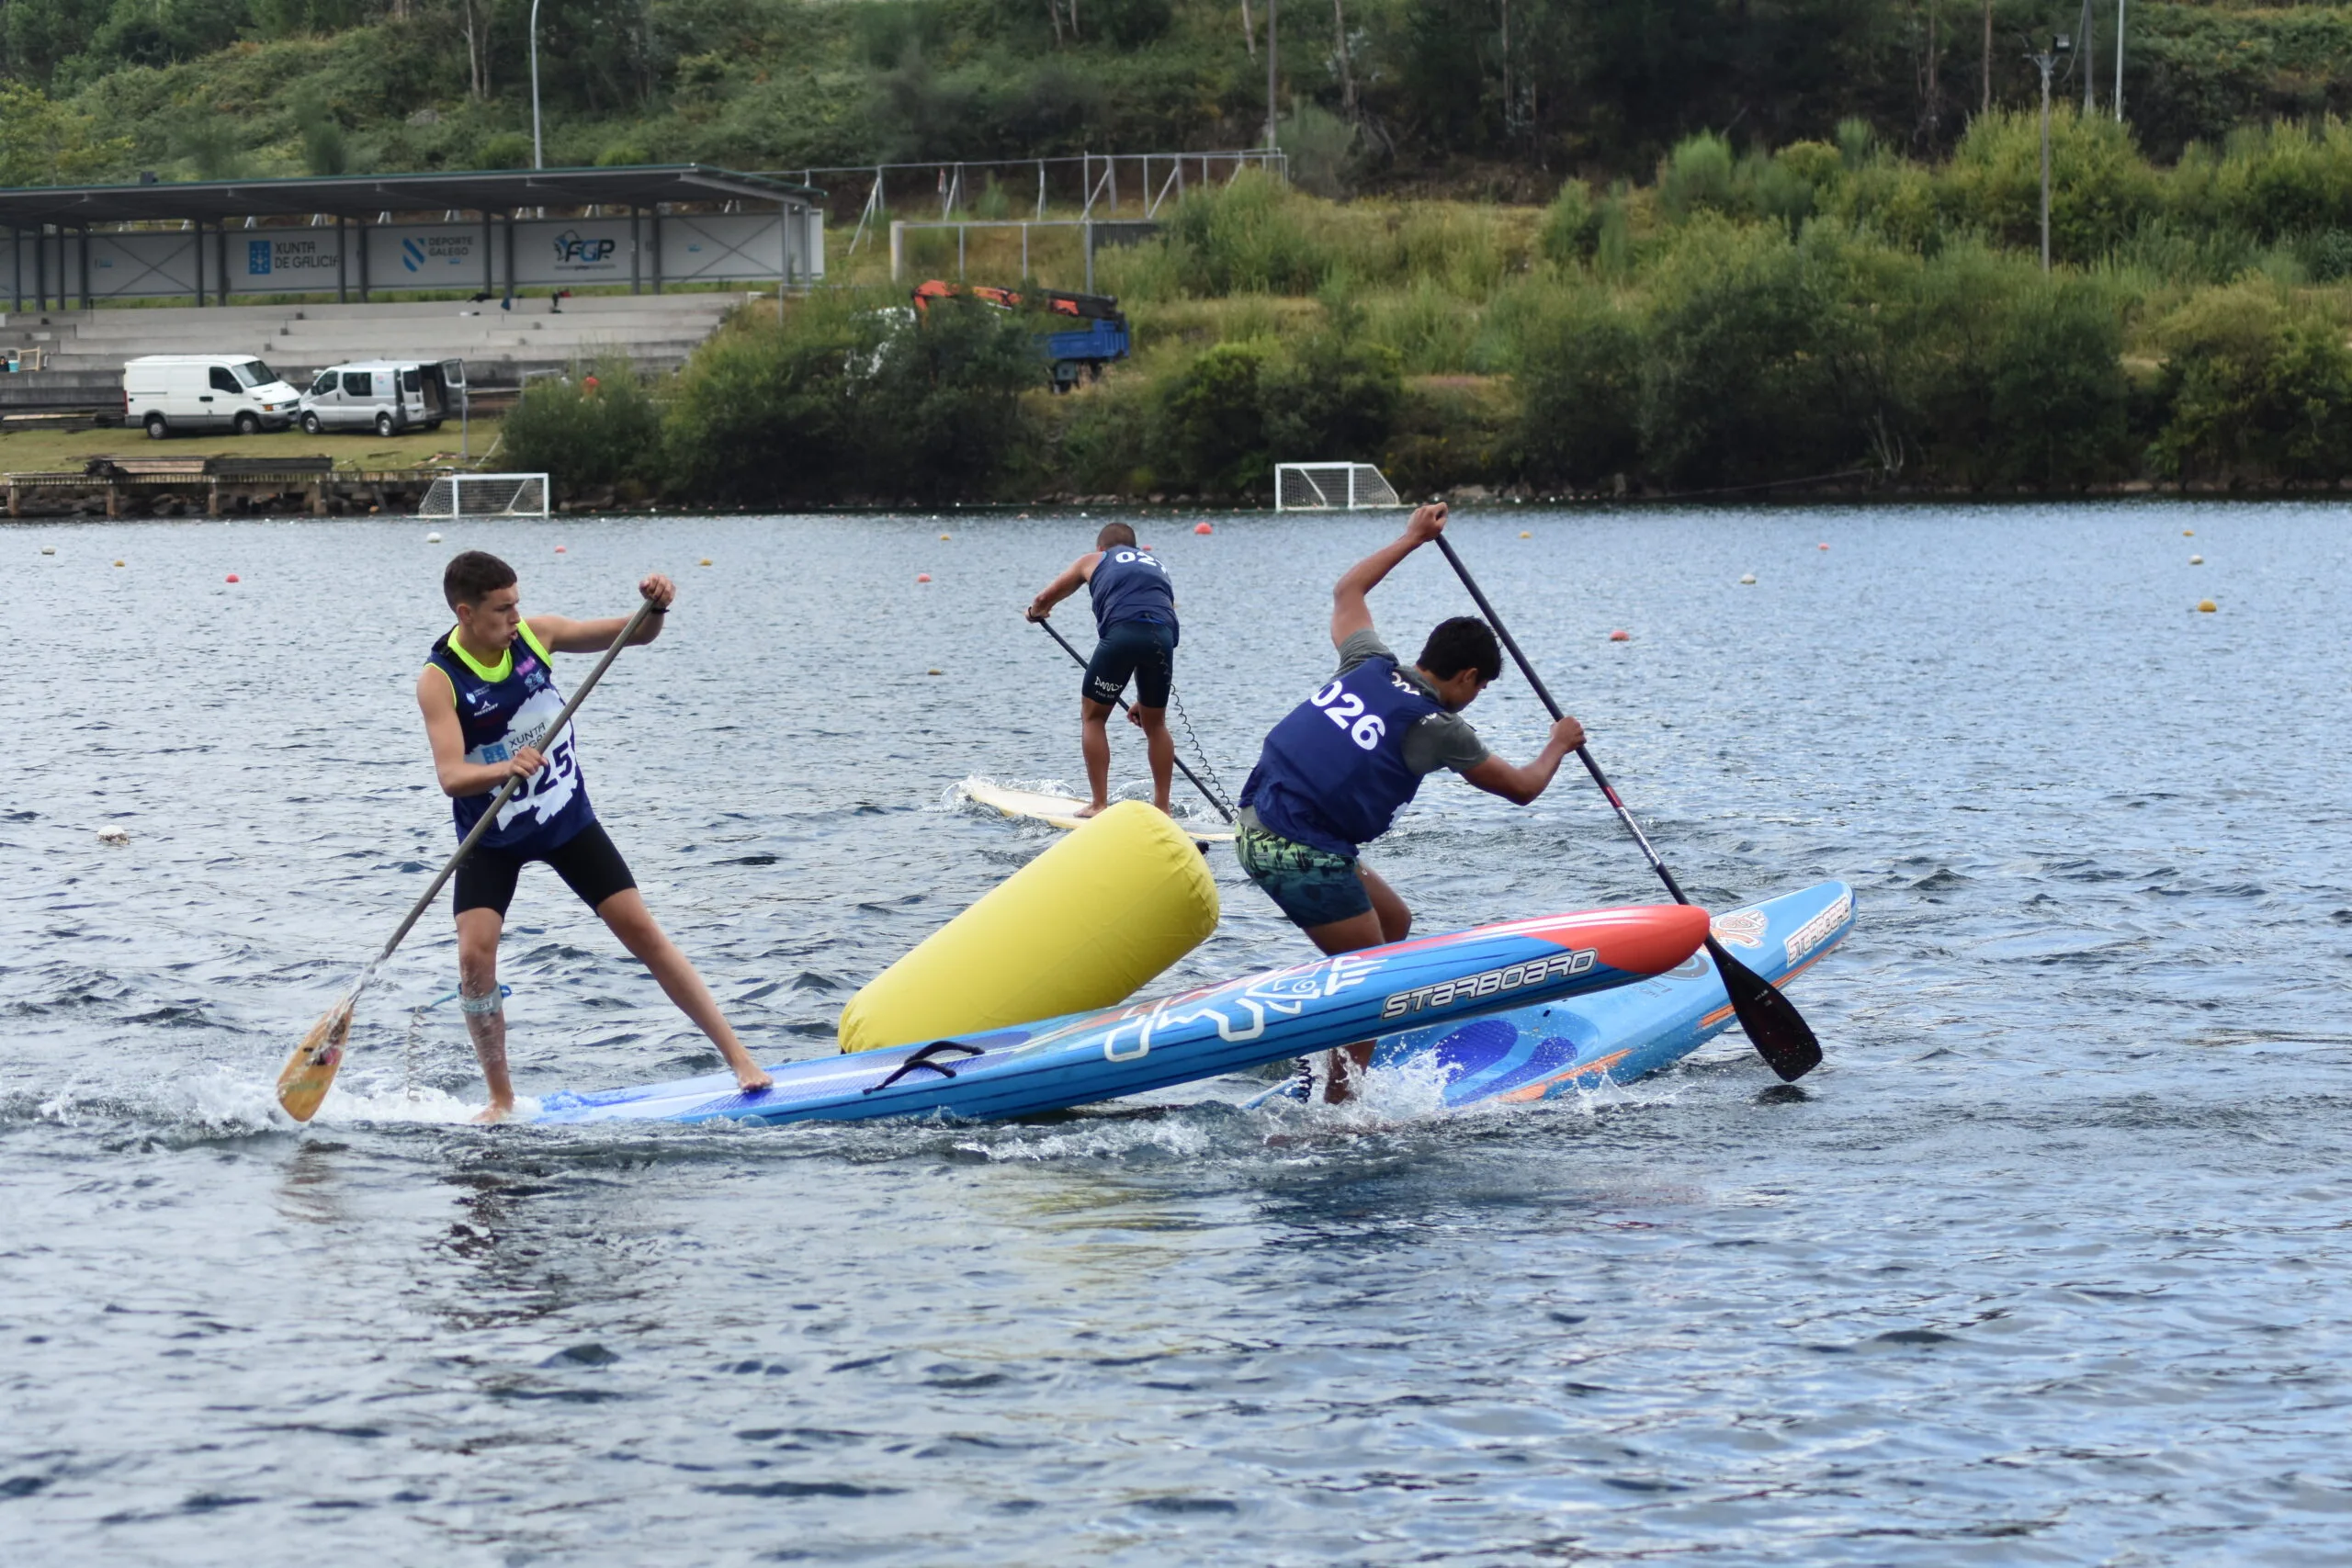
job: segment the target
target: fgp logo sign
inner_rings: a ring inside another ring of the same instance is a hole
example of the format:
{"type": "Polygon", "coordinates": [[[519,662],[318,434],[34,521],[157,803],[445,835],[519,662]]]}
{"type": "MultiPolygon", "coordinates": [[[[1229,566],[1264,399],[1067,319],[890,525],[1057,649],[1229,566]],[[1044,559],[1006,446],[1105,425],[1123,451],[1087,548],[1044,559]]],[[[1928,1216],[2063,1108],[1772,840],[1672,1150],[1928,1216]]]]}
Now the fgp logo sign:
{"type": "Polygon", "coordinates": [[[598,269],[610,266],[617,246],[617,240],[610,236],[595,237],[584,236],[575,230],[567,230],[554,238],[555,264],[559,271],[598,269]]]}
{"type": "Polygon", "coordinates": [[[248,276],[266,277],[286,273],[305,273],[334,269],[338,253],[316,239],[254,238],[248,241],[248,276]]]}

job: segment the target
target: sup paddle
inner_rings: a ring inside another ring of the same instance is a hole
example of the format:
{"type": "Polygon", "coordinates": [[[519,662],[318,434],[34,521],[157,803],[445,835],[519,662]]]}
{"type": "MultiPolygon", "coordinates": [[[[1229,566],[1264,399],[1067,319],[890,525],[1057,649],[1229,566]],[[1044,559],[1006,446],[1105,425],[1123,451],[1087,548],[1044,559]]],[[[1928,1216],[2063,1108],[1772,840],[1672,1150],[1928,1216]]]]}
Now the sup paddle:
{"type": "MultiPolygon", "coordinates": [[[[1179,753],[1173,759],[1175,765],[1226,822],[1230,823],[1234,820],[1232,815],[1184,761],[1179,753]]],[[[1082,668],[1089,662],[1046,618],[1035,622],[1051,636],[1082,668]]],[[[1122,697],[1114,700],[1122,711],[1130,711],[1128,703],[1122,697]]]]}
{"type": "MultiPolygon", "coordinates": [[[[1783,1081],[1793,1081],[1818,1065],[1823,1056],[1815,1034],[1792,1004],[1771,984],[1736,960],[1711,931],[1704,942],[1744,1032],[1758,1054],[1783,1081]]],[[[1555,722],[1564,716],[1561,709],[1451,544],[1441,533],[1435,541],[1498,637],[1555,722]]],[[[1686,906],[1692,903],[1660,858],[1587,747],[1579,746],[1576,753],[1674,900],[1686,906]]]]}
{"type": "MultiPolygon", "coordinates": [[[[484,836],[524,779],[514,774],[500,787],[484,812],[379,953],[368,962],[342,998],[311,1028],[285,1065],[277,1079],[277,1093],[281,1107],[298,1122],[308,1122],[315,1113],[341,1066],[358,996],[381,964],[401,942],[432,901],[484,836]]],[[[545,739],[560,737],[574,714],[654,608],[650,599],[643,601],[591,671],[542,734],[545,739]]]]}

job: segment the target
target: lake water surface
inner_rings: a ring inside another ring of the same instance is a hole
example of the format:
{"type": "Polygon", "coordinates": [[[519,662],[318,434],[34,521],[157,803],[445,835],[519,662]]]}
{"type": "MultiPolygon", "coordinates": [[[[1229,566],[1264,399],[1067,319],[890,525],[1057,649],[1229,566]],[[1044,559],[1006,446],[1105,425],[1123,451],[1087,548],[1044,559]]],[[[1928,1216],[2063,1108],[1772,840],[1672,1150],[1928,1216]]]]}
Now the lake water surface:
{"type": "MultiPolygon", "coordinates": [[[[1732,1036],[1666,1077],[1572,1101],[1449,1119],[1409,1080],[1348,1111],[1240,1111],[1256,1077],[1024,1124],[477,1130],[458,1123],[481,1091],[453,1006],[453,940],[435,911],[368,993],[344,1087],[307,1131],[273,1114],[274,1072],[452,846],[411,697],[451,550],[481,546],[515,561],[527,610],[618,614],[649,569],[684,583],[663,640],[621,660],[580,724],[590,790],[653,905],[765,1058],[822,1053],[854,988],[1047,843],[1049,834],[953,805],[958,778],[1076,779],[1076,668],[1018,611],[1090,539],[1101,515],[609,519],[428,526],[405,521],[32,525],[0,529],[14,655],[0,672],[0,1556],[51,1563],[1520,1563],[1700,1558],[1715,1564],[2352,1562],[2352,914],[2341,507],[2147,505],[1463,514],[1452,534],[1694,897],[1719,908],[1833,875],[1859,889],[1855,934],[1792,992],[1825,1039],[1826,1067],[1789,1089],[1732,1036]]],[[[1202,751],[1236,788],[1264,728],[1328,673],[1328,586],[1394,519],[1157,513],[1136,519],[1172,568],[1186,619],[1177,680],[1202,751]]],[[[1430,930],[1658,895],[1643,863],[1575,769],[1526,810],[1437,781],[1374,856],[1430,930]]],[[[714,1058],[553,876],[532,873],[505,939],[517,1081],[526,1094],[678,1077],[714,1058]]],[[[1308,951],[1219,851],[1225,923],[1166,983],[1235,976],[1308,951]]],[[[1427,550],[1374,600],[1403,651],[1464,596],[1427,550]]],[[[1512,673],[1471,715],[1515,759],[1535,750],[1544,716],[1512,673]]],[[[1121,726],[1114,776],[1139,788],[1140,750],[1121,726]]]]}

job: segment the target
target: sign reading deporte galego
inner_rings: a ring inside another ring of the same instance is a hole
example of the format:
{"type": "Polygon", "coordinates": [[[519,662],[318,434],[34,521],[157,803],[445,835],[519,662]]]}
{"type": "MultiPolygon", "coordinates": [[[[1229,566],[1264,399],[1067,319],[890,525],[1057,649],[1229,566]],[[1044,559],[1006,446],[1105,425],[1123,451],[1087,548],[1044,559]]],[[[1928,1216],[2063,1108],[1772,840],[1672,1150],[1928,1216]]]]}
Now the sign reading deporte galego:
{"type": "Polygon", "coordinates": [[[1384,1022],[1422,1011],[1442,1009],[1469,999],[1488,998],[1550,979],[1583,975],[1597,963],[1597,949],[1584,949],[1557,953],[1549,958],[1493,969],[1404,992],[1391,994],[1385,999],[1380,1017],[1384,1022]]]}

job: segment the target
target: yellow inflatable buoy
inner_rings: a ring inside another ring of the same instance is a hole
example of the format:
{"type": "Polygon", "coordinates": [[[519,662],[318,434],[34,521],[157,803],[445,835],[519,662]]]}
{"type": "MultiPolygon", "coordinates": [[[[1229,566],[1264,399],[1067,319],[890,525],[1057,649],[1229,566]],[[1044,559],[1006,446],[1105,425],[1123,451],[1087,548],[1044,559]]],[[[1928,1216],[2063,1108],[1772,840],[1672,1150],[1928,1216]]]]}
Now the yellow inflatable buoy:
{"type": "Polygon", "coordinates": [[[1218,895],[1201,850],[1168,816],[1141,801],[1124,801],[1082,824],[865,985],[843,1009],[837,1031],[844,1053],[951,1037],[1116,1004],[1159,975],[1215,931],[1218,917],[1218,895]]]}
{"type": "Polygon", "coordinates": [[[2217,612],[2218,607],[2215,602],[2210,599],[2199,601],[2197,609],[2199,613],[2213,613],[2217,612]]]}

